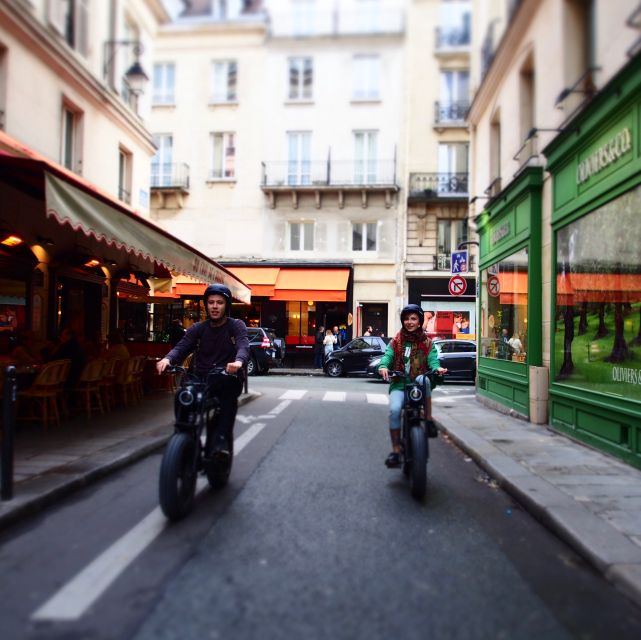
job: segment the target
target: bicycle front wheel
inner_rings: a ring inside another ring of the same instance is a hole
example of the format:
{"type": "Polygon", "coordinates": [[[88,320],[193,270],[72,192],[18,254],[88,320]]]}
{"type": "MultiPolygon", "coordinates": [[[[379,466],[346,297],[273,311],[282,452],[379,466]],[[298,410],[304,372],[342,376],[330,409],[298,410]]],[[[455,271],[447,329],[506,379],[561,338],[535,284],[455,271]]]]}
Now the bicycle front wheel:
{"type": "Polygon", "coordinates": [[[197,453],[197,445],[193,438],[184,433],[176,433],[171,438],[165,450],[161,464],[159,480],[159,503],[164,514],[170,521],[176,521],[186,516],[191,510],[193,506],[197,476],[196,457],[197,453]]]}
{"type": "Polygon", "coordinates": [[[411,463],[410,476],[409,474],[411,495],[417,500],[421,500],[425,497],[427,482],[427,441],[425,431],[419,426],[413,426],[410,431],[411,463]]]}

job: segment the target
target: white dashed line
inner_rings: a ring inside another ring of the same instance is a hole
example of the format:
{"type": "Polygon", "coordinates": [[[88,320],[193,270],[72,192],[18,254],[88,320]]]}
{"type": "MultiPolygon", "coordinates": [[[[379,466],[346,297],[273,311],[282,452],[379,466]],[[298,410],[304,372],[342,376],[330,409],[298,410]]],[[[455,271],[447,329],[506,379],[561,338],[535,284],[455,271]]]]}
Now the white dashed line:
{"type": "Polygon", "coordinates": [[[325,393],[322,399],[323,401],[338,402],[344,402],[346,398],[346,392],[339,392],[329,391],[325,393]]]}
{"type": "Polygon", "coordinates": [[[386,405],[389,403],[389,399],[387,395],[379,394],[375,394],[367,393],[367,402],[371,404],[375,404],[386,405]]]}
{"type": "Polygon", "coordinates": [[[289,390],[281,395],[279,399],[284,400],[297,400],[302,398],[307,392],[307,390],[289,390]]]}

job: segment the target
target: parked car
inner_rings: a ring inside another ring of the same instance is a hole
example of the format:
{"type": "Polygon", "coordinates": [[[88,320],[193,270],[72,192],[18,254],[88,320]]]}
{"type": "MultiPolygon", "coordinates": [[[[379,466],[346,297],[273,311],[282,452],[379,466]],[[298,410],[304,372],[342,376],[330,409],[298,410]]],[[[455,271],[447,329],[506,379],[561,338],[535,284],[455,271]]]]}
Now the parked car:
{"type": "Polygon", "coordinates": [[[370,336],[364,336],[355,338],[339,349],[332,352],[327,358],[324,363],[324,370],[327,375],[331,377],[337,377],[349,374],[366,374],[370,359],[383,354],[387,345],[391,339],[390,337],[370,336]]]}
{"type": "MultiPolygon", "coordinates": [[[[433,346],[437,349],[440,366],[448,369],[448,373],[444,375],[444,381],[468,380],[474,382],[476,375],[476,344],[473,340],[457,339],[436,339],[433,346]]],[[[382,355],[371,359],[367,369],[368,376],[373,377],[378,377],[378,368],[382,355]]]]}
{"type": "Polygon", "coordinates": [[[254,375],[267,373],[270,368],[281,365],[285,354],[284,343],[283,339],[277,337],[273,329],[260,327],[248,327],[248,332],[250,351],[250,358],[247,364],[247,369],[248,375],[254,375]]]}

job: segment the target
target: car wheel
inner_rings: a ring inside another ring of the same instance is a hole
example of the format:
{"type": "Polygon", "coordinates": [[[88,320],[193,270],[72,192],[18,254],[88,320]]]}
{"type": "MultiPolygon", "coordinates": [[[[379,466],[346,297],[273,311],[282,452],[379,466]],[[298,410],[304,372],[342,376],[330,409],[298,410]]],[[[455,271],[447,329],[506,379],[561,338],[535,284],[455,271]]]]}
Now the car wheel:
{"type": "Polygon", "coordinates": [[[326,373],[331,377],[340,377],[343,373],[343,365],[338,361],[330,361],[326,366],[326,373]]]}
{"type": "Polygon", "coordinates": [[[257,374],[257,365],[255,360],[252,356],[247,363],[247,375],[251,375],[252,376],[257,374]]]}

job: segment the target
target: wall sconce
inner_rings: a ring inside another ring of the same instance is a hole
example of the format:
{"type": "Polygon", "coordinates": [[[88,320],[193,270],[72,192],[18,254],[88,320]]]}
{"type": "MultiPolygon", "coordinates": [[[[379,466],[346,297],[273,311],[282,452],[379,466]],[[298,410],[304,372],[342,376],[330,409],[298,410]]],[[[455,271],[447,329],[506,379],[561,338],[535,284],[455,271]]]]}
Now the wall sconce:
{"type": "Polygon", "coordinates": [[[89,258],[85,263],[84,261],[83,266],[90,268],[98,267],[101,264],[99,260],[95,258],[89,258]]]}
{"type": "Polygon", "coordinates": [[[314,306],[314,301],[308,301],[307,303],[309,307],[314,306]]]}
{"type": "Polygon", "coordinates": [[[112,267],[115,267],[119,264],[114,260],[105,258],[104,260],[103,258],[103,263],[104,265],[112,267]]]}

